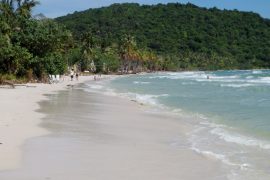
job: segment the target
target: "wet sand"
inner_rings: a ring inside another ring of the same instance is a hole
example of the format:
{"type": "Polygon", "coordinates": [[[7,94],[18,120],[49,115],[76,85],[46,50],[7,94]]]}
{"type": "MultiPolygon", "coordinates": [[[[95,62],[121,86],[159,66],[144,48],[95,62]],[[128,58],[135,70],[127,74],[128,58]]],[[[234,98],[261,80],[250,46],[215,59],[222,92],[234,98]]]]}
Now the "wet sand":
{"type": "Polygon", "coordinates": [[[38,102],[47,98],[43,95],[47,93],[51,94],[56,92],[67,88],[79,83],[93,79],[93,77],[89,76],[80,77],[79,81],[71,81],[67,76],[63,82],[56,84],[27,84],[31,87],[23,86],[17,87],[14,89],[8,89],[0,88],[0,170],[14,169],[20,166],[22,154],[21,147],[27,139],[48,134],[48,130],[44,128],[39,127],[41,120],[45,115],[41,113],[36,112],[35,110],[39,109],[38,102]]]}
{"type": "Polygon", "coordinates": [[[79,88],[75,87],[55,94],[48,95],[48,100],[40,102],[41,108],[38,112],[46,115],[43,119],[40,127],[50,132],[50,134],[30,139],[26,142],[22,148],[23,152],[23,158],[21,167],[15,170],[5,171],[0,172],[0,179],[7,180],[90,180],[119,180],[123,179],[134,180],[172,180],[176,179],[193,180],[205,179],[210,180],[216,180],[227,179],[226,174],[226,168],[218,161],[200,155],[186,148],[186,135],[190,130],[189,125],[171,115],[161,113],[157,114],[147,111],[147,107],[141,105],[121,98],[86,92],[79,88]]]}

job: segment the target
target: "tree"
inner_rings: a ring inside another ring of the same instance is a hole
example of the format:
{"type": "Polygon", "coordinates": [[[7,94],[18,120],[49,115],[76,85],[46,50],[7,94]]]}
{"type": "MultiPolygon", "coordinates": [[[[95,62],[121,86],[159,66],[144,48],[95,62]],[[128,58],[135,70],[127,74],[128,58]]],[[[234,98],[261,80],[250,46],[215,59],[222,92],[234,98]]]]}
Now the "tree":
{"type": "Polygon", "coordinates": [[[92,70],[90,71],[95,72],[96,70],[96,68],[94,64],[94,57],[98,52],[98,42],[95,38],[91,32],[85,32],[87,33],[83,34],[81,41],[82,41],[82,45],[81,49],[82,53],[82,58],[80,62],[80,66],[82,71],[88,70],[86,71],[92,70]]]}
{"type": "Polygon", "coordinates": [[[44,20],[39,20],[31,19],[31,11],[38,3],[38,1],[32,0],[1,0],[0,3],[0,74],[11,74],[20,77],[25,77],[30,75],[42,80],[42,79],[46,78],[47,74],[62,74],[66,71],[68,58],[67,56],[69,49],[73,47],[73,41],[72,34],[62,26],[53,21],[48,19],[44,20]]]}
{"type": "Polygon", "coordinates": [[[133,61],[137,59],[138,55],[137,50],[137,46],[136,41],[135,41],[133,36],[129,35],[124,35],[122,39],[121,40],[120,50],[120,54],[122,61],[122,66],[121,68],[122,72],[129,72],[130,69],[133,61]]]}
{"type": "Polygon", "coordinates": [[[16,12],[21,16],[25,18],[30,18],[31,16],[31,12],[34,7],[39,4],[39,1],[33,0],[17,0],[17,7],[16,12]]]}
{"type": "Polygon", "coordinates": [[[87,10],[79,13],[71,14],[55,19],[64,25],[73,32],[76,38],[91,28],[93,36],[102,40],[103,48],[112,44],[117,44],[122,48],[120,52],[123,68],[132,70],[136,63],[140,63],[139,59],[135,59],[139,55],[137,50],[145,49],[148,51],[153,51],[156,55],[163,57],[163,60],[170,56],[169,61],[166,66],[170,64],[170,69],[215,69],[220,68],[225,69],[240,68],[244,69],[249,68],[270,68],[270,23],[269,19],[265,19],[254,13],[237,11],[221,10],[214,8],[210,9],[202,8],[189,4],[174,3],[153,5],[144,5],[123,3],[125,4],[115,4],[108,7],[87,10]],[[128,49],[126,43],[132,40],[136,42],[136,53],[124,52],[128,49]],[[179,66],[173,68],[171,66],[179,66]]]}

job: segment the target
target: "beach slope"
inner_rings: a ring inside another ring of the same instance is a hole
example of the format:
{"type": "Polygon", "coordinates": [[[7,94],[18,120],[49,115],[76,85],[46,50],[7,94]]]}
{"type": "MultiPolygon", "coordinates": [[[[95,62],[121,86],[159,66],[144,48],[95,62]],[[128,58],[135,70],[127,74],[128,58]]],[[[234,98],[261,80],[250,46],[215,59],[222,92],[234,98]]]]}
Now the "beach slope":
{"type": "Polygon", "coordinates": [[[15,171],[9,171],[0,173],[0,179],[3,178],[7,180],[38,180],[45,179],[70,180],[108,179],[113,180],[125,179],[134,180],[143,179],[147,180],[182,179],[190,180],[205,179],[227,179],[225,171],[219,161],[209,159],[196,153],[186,148],[186,140],[185,136],[189,129],[188,125],[184,123],[180,123],[178,118],[165,113],[154,113],[149,111],[148,107],[129,100],[84,91],[79,87],[48,96],[48,100],[42,102],[40,112],[47,114],[43,120],[42,127],[50,131],[49,135],[30,139],[23,148],[24,152],[24,160],[21,168],[15,171]]]}

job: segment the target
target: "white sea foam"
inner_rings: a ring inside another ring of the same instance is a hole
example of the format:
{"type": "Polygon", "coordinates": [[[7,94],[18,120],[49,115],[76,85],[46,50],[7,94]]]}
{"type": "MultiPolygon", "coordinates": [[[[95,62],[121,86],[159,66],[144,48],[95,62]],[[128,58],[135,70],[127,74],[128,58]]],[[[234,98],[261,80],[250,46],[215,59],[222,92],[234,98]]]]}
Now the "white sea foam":
{"type": "Polygon", "coordinates": [[[221,87],[230,87],[237,88],[246,87],[257,86],[254,84],[250,84],[246,83],[248,84],[220,84],[221,87]]]}
{"type": "Polygon", "coordinates": [[[153,76],[149,78],[152,79],[157,79],[155,78],[164,79],[170,79],[174,80],[179,79],[190,79],[203,78],[207,78],[207,75],[203,72],[195,72],[191,71],[189,72],[185,72],[169,73],[163,73],[157,76],[153,76]]]}
{"type": "Polygon", "coordinates": [[[104,95],[111,96],[117,96],[118,95],[115,91],[115,90],[110,88],[106,88],[106,90],[102,92],[104,95]]]}
{"type": "Polygon", "coordinates": [[[151,105],[160,106],[160,107],[163,106],[159,103],[158,102],[158,98],[161,97],[166,97],[170,95],[166,94],[156,95],[145,94],[129,93],[119,93],[118,95],[122,97],[124,97],[128,98],[132,100],[134,100],[140,103],[151,105]]]}
{"type": "Polygon", "coordinates": [[[195,152],[204,156],[208,158],[213,159],[219,160],[225,164],[230,165],[237,165],[233,163],[228,160],[225,155],[221,154],[218,154],[211,151],[204,151],[194,147],[191,147],[191,150],[195,151],[195,152]]]}
{"type": "Polygon", "coordinates": [[[246,80],[246,82],[251,83],[258,85],[269,85],[270,83],[270,77],[259,77],[261,78],[254,79],[250,79],[246,80]]]}
{"type": "Polygon", "coordinates": [[[260,78],[259,78],[261,82],[270,83],[270,77],[262,77],[260,78]]]}
{"type": "Polygon", "coordinates": [[[236,149],[235,148],[234,144],[233,146],[229,144],[224,144],[224,142],[218,141],[214,134],[209,134],[209,129],[212,129],[216,127],[221,128],[225,127],[223,126],[225,125],[219,125],[211,123],[205,121],[199,124],[204,125],[202,126],[197,126],[192,132],[189,136],[190,148],[192,150],[199,154],[208,158],[220,161],[225,164],[236,168],[237,171],[237,169],[244,170],[248,170],[253,166],[244,160],[234,159],[233,157],[239,156],[240,151],[236,149]],[[222,144],[222,149],[219,148],[220,144],[222,144]]]}
{"type": "Polygon", "coordinates": [[[161,79],[180,80],[188,80],[191,82],[183,82],[180,84],[185,85],[189,85],[196,84],[196,82],[216,82],[235,83],[244,83],[247,81],[242,79],[239,76],[235,75],[225,76],[221,76],[215,75],[211,73],[203,72],[197,72],[189,71],[191,72],[186,72],[170,73],[166,73],[160,74],[156,76],[148,77],[151,79],[157,79],[155,78],[161,79]]]}
{"type": "Polygon", "coordinates": [[[253,69],[252,74],[261,74],[264,73],[260,70],[254,70],[253,69]]]}
{"type": "Polygon", "coordinates": [[[122,93],[116,92],[115,90],[110,88],[105,88],[107,89],[101,92],[102,93],[105,95],[112,96],[116,96],[124,98],[129,98],[127,99],[133,100],[137,102],[150,105],[154,105],[159,107],[163,107],[162,106],[158,101],[158,98],[162,97],[166,97],[170,95],[166,94],[156,95],[145,94],[131,93],[132,92],[122,93]]]}
{"type": "Polygon", "coordinates": [[[94,84],[89,85],[88,83],[88,87],[90,87],[92,89],[102,89],[104,87],[102,85],[94,84]]]}
{"type": "Polygon", "coordinates": [[[214,74],[210,72],[206,72],[194,71],[186,72],[166,73],[161,73],[157,75],[149,77],[149,79],[160,79],[183,80],[190,80],[190,82],[183,82],[180,84],[185,85],[193,84],[195,80],[195,82],[209,82],[224,83],[220,86],[223,87],[232,87],[236,88],[263,85],[269,85],[270,83],[270,77],[261,77],[257,78],[251,75],[254,74],[260,74],[264,73],[263,71],[259,70],[254,70],[252,71],[244,71],[248,73],[249,73],[247,77],[243,77],[238,75],[224,75],[222,76],[214,74]],[[229,84],[224,84],[227,83],[229,84]]]}
{"type": "Polygon", "coordinates": [[[192,82],[183,82],[180,84],[185,85],[192,85],[196,83],[192,82]]]}
{"type": "Polygon", "coordinates": [[[219,82],[223,83],[221,82],[230,83],[244,83],[248,81],[240,79],[235,78],[231,78],[217,77],[219,78],[215,77],[210,77],[210,79],[205,79],[207,78],[203,79],[195,79],[195,81],[200,82],[219,82]]]}
{"type": "MultiPolygon", "coordinates": [[[[214,123],[206,122],[208,121],[204,121],[199,123],[203,126],[201,127],[207,127],[209,128],[209,132],[213,135],[215,135],[220,139],[230,143],[235,143],[241,145],[256,147],[258,147],[262,149],[269,150],[270,148],[270,142],[265,141],[257,139],[253,137],[246,136],[241,134],[239,134],[234,131],[229,130],[230,128],[224,125],[214,123]]],[[[196,133],[198,132],[193,131],[196,133]]]]}
{"type": "Polygon", "coordinates": [[[227,141],[225,142],[235,143],[241,145],[256,147],[258,147],[262,149],[269,150],[270,148],[270,142],[268,142],[256,139],[256,138],[245,136],[235,133],[226,131],[224,128],[216,127],[210,131],[210,133],[216,135],[221,139],[227,141]]]}
{"type": "Polygon", "coordinates": [[[150,84],[150,82],[137,81],[133,81],[133,84],[150,84]]]}
{"type": "Polygon", "coordinates": [[[209,77],[212,79],[235,79],[239,78],[239,76],[233,75],[231,76],[215,76],[209,77]]]}
{"type": "MultiPolygon", "coordinates": [[[[84,88],[84,90],[92,92],[96,92],[101,93],[105,95],[112,96],[116,96],[124,98],[129,98],[127,99],[133,100],[137,102],[150,105],[154,105],[158,107],[163,107],[163,105],[158,102],[158,98],[162,97],[166,97],[170,95],[166,94],[155,95],[149,94],[143,94],[127,92],[128,93],[117,92],[113,89],[106,87],[104,83],[98,83],[100,82],[93,84],[86,84],[88,88],[84,88]]],[[[132,83],[137,84],[147,84],[151,82],[143,82],[135,81],[132,83]]]]}

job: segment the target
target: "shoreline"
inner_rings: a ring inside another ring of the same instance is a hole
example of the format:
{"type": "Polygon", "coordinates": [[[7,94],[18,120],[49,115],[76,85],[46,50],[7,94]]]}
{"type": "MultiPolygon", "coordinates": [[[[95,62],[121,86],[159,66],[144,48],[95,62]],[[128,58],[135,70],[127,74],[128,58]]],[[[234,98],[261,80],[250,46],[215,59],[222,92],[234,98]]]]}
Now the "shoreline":
{"type": "MultiPolygon", "coordinates": [[[[269,156],[269,141],[258,138],[252,135],[243,133],[232,126],[231,126],[214,121],[200,113],[192,111],[188,111],[176,108],[168,106],[159,101],[161,97],[169,95],[165,92],[157,92],[150,88],[151,85],[158,89],[161,86],[155,86],[157,82],[150,80],[152,77],[142,77],[126,79],[118,81],[112,86],[114,90],[110,88],[106,88],[106,83],[104,84],[90,85],[91,91],[99,91],[106,95],[119,97],[139,103],[146,103],[146,108],[148,105],[154,107],[154,111],[160,114],[164,113],[163,110],[178,114],[179,116],[179,123],[189,122],[192,129],[187,135],[189,143],[187,146],[194,152],[208,159],[214,159],[229,167],[230,171],[227,175],[231,178],[239,178],[252,179],[260,174],[263,180],[269,178],[268,173],[267,159],[269,156]],[[135,87],[135,90],[130,89],[135,87]],[[123,88],[124,90],[118,89],[123,88]]],[[[157,83],[160,85],[160,81],[157,83]]],[[[183,87],[186,84],[182,84],[183,87]]]]}
{"type": "MultiPolygon", "coordinates": [[[[50,178],[62,180],[70,178],[83,180],[94,179],[121,179],[120,177],[127,179],[162,179],[176,179],[181,178],[195,180],[202,178],[220,180],[230,179],[239,176],[252,178],[258,173],[253,165],[238,160],[242,155],[236,152],[249,150],[232,142],[227,142],[220,138],[219,134],[212,134],[221,127],[201,123],[189,116],[181,115],[175,111],[145,103],[138,97],[132,98],[124,96],[113,90],[109,85],[106,89],[107,80],[97,81],[92,81],[91,76],[80,82],[74,82],[74,86],[67,88],[66,84],[52,90],[44,87],[47,92],[40,94],[42,100],[38,101],[38,106],[35,111],[41,120],[28,126],[35,135],[28,138],[23,134],[26,140],[16,149],[20,153],[9,152],[9,155],[17,153],[18,157],[13,157],[13,160],[22,163],[10,169],[0,169],[0,179],[13,180],[23,180],[18,177],[23,177],[27,180],[34,180],[50,178]],[[232,151],[226,152],[226,149],[231,149],[235,154],[227,154],[232,151]],[[21,153],[23,151],[23,160],[19,161],[21,153]],[[159,176],[149,173],[158,171],[159,176]],[[196,176],[190,173],[196,171],[196,176]],[[65,171],[65,174],[57,174],[65,171]],[[105,171],[108,175],[102,175],[105,171]]],[[[120,76],[102,76],[111,79],[120,76]]],[[[38,92],[34,92],[33,96],[37,97],[38,92]]],[[[25,89],[19,95],[25,95],[25,89]]],[[[24,97],[24,102],[30,98],[24,97]]],[[[248,158],[254,157],[249,154],[248,158]]]]}
{"type": "Polygon", "coordinates": [[[40,125],[42,128],[49,129],[51,133],[47,135],[29,139],[23,147],[24,155],[24,162],[21,168],[11,171],[1,171],[0,178],[8,180],[22,180],[57,179],[61,180],[72,179],[88,180],[89,179],[110,179],[114,180],[123,179],[154,179],[158,180],[182,178],[192,180],[196,180],[201,178],[214,180],[217,176],[219,180],[226,179],[226,169],[222,163],[213,159],[202,156],[185,147],[186,141],[185,136],[189,129],[187,124],[179,122],[179,118],[166,114],[154,114],[147,111],[147,107],[126,99],[98,94],[93,92],[85,92],[81,87],[75,88],[49,95],[47,100],[41,102],[41,108],[40,112],[46,114],[40,125]]]}
{"type": "Polygon", "coordinates": [[[61,90],[65,90],[68,86],[72,86],[87,81],[93,80],[93,76],[81,76],[79,80],[70,81],[68,76],[66,77],[64,82],[55,84],[39,84],[41,83],[33,84],[27,84],[32,87],[18,87],[14,89],[6,89],[0,88],[0,112],[1,116],[0,125],[0,171],[16,169],[20,167],[22,155],[22,151],[21,148],[25,142],[27,140],[31,138],[46,135],[50,133],[49,131],[44,128],[40,127],[41,120],[47,115],[37,112],[40,107],[39,102],[47,99],[46,94],[52,94],[56,93],[61,90]]]}

